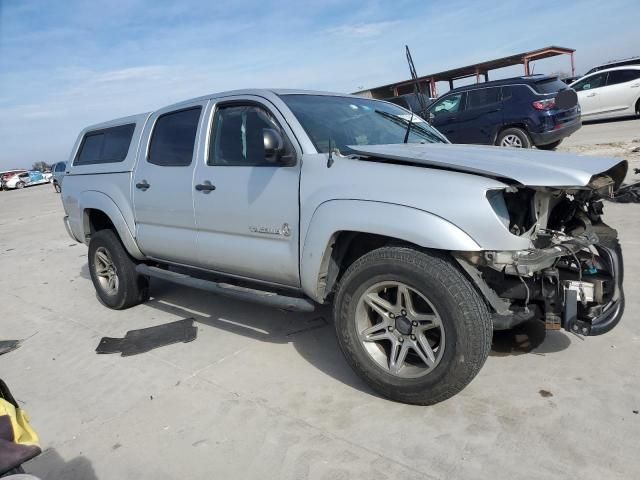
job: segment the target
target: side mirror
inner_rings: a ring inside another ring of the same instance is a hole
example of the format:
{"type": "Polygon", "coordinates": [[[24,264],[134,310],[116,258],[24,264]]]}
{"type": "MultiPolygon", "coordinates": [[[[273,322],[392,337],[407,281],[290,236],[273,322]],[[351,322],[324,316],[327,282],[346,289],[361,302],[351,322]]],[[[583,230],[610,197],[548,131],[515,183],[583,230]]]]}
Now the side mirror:
{"type": "Polygon", "coordinates": [[[427,118],[428,123],[432,124],[435,118],[435,114],[433,112],[429,112],[427,118]]]}
{"type": "Polygon", "coordinates": [[[284,141],[281,135],[277,130],[269,128],[264,128],[263,131],[264,155],[267,162],[275,164],[279,161],[284,151],[284,141]]]}

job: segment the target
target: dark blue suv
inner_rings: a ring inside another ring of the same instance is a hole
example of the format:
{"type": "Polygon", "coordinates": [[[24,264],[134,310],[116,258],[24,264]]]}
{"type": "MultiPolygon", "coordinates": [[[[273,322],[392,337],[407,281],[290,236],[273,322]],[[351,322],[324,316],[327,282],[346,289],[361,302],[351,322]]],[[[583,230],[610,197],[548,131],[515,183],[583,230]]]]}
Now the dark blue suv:
{"type": "Polygon", "coordinates": [[[430,123],[454,143],[495,145],[526,148],[534,146],[543,149],[555,149],[563,139],[581,128],[581,117],[576,93],[555,76],[532,75],[470,85],[453,89],[428,106],[426,116],[430,123]]]}

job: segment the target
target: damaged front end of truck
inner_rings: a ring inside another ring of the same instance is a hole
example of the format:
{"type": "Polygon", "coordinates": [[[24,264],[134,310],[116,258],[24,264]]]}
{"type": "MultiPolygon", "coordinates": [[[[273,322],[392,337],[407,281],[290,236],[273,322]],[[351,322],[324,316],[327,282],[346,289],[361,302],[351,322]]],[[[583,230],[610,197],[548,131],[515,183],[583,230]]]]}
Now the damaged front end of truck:
{"type": "Polygon", "coordinates": [[[617,231],[603,222],[603,199],[612,197],[626,175],[627,163],[622,162],[606,172],[593,176],[587,185],[580,187],[544,187],[510,186],[504,189],[488,191],[487,199],[510,234],[530,239],[531,247],[525,250],[503,251],[457,252],[453,255],[484,295],[493,310],[494,330],[508,329],[526,321],[536,319],[543,321],[548,330],[562,329],[586,336],[606,333],[616,326],[623,315],[624,307],[622,251],[617,237],[617,231]]]}

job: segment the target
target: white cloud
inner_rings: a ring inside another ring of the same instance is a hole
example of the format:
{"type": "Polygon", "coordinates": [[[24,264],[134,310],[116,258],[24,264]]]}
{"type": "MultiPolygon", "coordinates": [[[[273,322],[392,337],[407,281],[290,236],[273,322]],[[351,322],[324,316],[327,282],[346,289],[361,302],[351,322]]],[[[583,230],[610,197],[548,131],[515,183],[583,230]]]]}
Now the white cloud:
{"type": "Polygon", "coordinates": [[[395,21],[383,21],[379,22],[361,23],[349,24],[345,24],[327,29],[328,33],[340,36],[355,38],[361,38],[376,37],[384,33],[397,26],[401,22],[395,21]]]}

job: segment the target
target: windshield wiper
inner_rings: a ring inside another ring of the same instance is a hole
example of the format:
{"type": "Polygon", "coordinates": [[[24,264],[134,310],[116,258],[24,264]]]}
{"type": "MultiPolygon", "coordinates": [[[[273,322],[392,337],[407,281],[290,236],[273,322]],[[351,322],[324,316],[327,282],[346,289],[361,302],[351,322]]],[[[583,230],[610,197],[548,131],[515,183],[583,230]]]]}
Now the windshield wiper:
{"type": "MultiPolygon", "coordinates": [[[[374,112],[397,123],[403,126],[408,124],[407,131],[410,131],[411,128],[417,130],[429,138],[436,141],[438,143],[445,143],[438,135],[419,125],[398,115],[391,114],[387,112],[380,110],[375,109],[374,112]]],[[[405,139],[404,143],[408,143],[408,136],[409,135],[405,134],[405,139]]]]}
{"type": "Polygon", "coordinates": [[[413,122],[413,117],[414,115],[412,109],[411,112],[411,116],[409,121],[407,125],[407,128],[405,134],[403,143],[405,144],[408,143],[408,140],[410,132],[413,122]]]}

